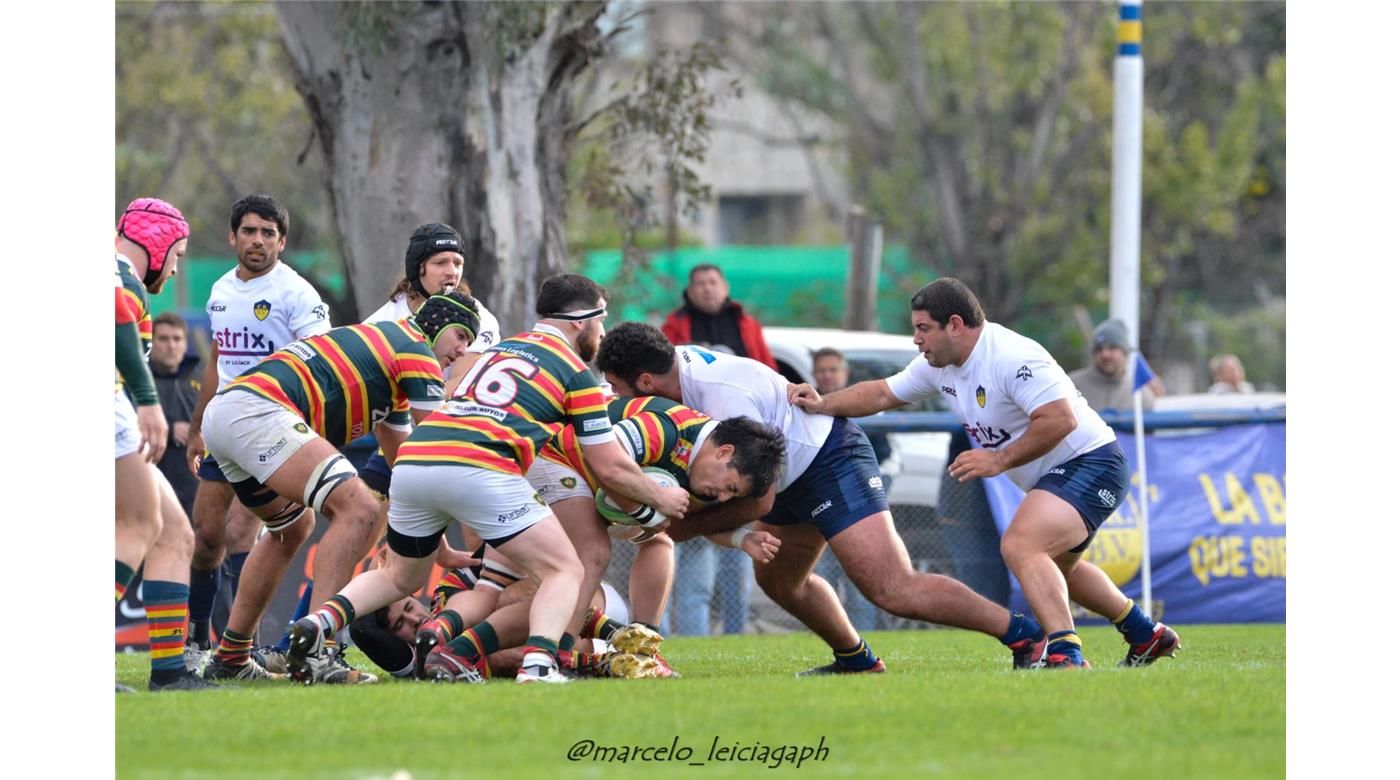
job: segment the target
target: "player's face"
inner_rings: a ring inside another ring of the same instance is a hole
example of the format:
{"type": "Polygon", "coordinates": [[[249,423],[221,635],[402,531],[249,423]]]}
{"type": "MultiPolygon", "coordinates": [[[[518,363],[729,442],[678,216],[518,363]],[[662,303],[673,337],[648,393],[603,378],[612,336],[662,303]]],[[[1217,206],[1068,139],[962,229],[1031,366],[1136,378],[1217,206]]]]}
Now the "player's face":
{"type": "Polygon", "coordinates": [[[277,261],[280,253],[285,247],[285,236],[281,236],[277,223],[253,213],[248,213],[243,216],[238,228],[235,232],[230,234],[230,244],[234,249],[240,266],[249,274],[258,275],[272,268],[277,261]]]}
{"type": "Polygon", "coordinates": [[[445,368],[450,365],[461,356],[465,355],[470,344],[467,331],[460,327],[450,327],[440,333],[433,346],[433,351],[439,362],[441,367],[445,368]]]}
{"type": "Polygon", "coordinates": [[[1094,351],[1094,359],[1098,370],[1106,375],[1116,377],[1122,375],[1125,369],[1127,357],[1126,352],[1119,347],[1103,344],[1094,351]]]}
{"type": "Polygon", "coordinates": [[[445,251],[430,256],[420,267],[420,283],[429,293],[436,294],[449,291],[455,288],[461,280],[464,267],[464,258],[459,252],[445,251]]]}
{"type": "Polygon", "coordinates": [[[752,482],[739,474],[732,464],[733,449],[732,445],[725,445],[696,458],[689,469],[689,489],[692,494],[707,502],[724,502],[736,497],[748,495],[752,489],[752,482]]]}
{"type": "Polygon", "coordinates": [[[187,246],[187,239],[182,239],[172,244],[167,252],[165,263],[159,276],[153,284],[145,286],[150,294],[159,294],[163,289],[167,281],[177,273],[179,263],[185,255],[187,246]]]}
{"type": "Polygon", "coordinates": [[[183,330],[172,325],[164,324],[156,324],[154,328],[152,346],[150,356],[151,363],[160,366],[169,371],[178,366],[186,351],[186,337],[183,330]]]}
{"type": "MultiPolygon", "coordinates": [[[[606,311],[602,315],[588,321],[578,340],[578,353],[581,360],[586,363],[590,362],[596,357],[601,341],[605,334],[604,321],[606,317],[606,311]]],[[[606,302],[600,298],[594,308],[606,308],[606,302]]]]}
{"type": "Polygon", "coordinates": [[[914,311],[911,316],[914,332],[914,343],[931,366],[941,368],[954,363],[955,350],[948,327],[941,326],[924,311],[914,311]]]}
{"type": "Polygon", "coordinates": [[[620,397],[625,398],[634,398],[642,395],[636,387],[623,381],[619,376],[611,372],[603,372],[605,381],[610,385],[614,393],[620,397]]]}
{"type": "Polygon", "coordinates": [[[728,286],[722,275],[716,271],[708,270],[693,275],[689,283],[687,292],[692,303],[698,308],[707,313],[717,313],[729,296],[728,286]]]}
{"type": "Polygon", "coordinates": [[[408,642],[412,642],[421,625],[431,618],[426,608],[416,599],[412,597],[408,597],[400,601],[395,602],[388,607],[387,618],[388,630],[401,639],[408,642]]]}
{"type": "Polygon", "coordinates": [[[823,357],[814,362],[813,367],[814,382],[819,393],[827,394],[845,387],[848,381],[848,371],[846,366],[840,358],[834,357],[823,357]]]}

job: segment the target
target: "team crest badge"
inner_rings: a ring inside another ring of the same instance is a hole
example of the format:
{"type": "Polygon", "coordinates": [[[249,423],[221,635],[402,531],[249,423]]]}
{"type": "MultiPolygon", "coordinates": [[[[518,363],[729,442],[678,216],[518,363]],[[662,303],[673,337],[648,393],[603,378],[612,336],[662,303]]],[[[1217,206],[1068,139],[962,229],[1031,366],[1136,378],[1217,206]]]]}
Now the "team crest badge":
{"type": "Polygon", "coordinates": [[[1018,370],[1016,374],[1016,378],[1025,381],[1027,381],[1033,377],[1033,374],[1027,365],[1022,365],[1018,370]]]}
{"type": "Polygon", "coordinates": [[[296,432],[303,434],[309,433],[309,427],[304,423],[298,422],[293,427],[296,432]]]}
{"type": "Polygon", "coordinates": [[[561,479],[561,483],[565,489],[572,489],[576,486],[577,482],[576,478],[572,477],[565,477],[561,479]]]}
{"type": "Polygon", "coordinates": [[[256,318],[260,321],[265,320],[270,313],[271,303],[266,300],[260,300],[254,303],[253,311],[256,318]]]}
{"type": "Polygon", "coordinates": [[[986,402],[986,392],[983,386],[979,385],[976,389],[976,399],[980,408],[985,408],[986,402]]]}

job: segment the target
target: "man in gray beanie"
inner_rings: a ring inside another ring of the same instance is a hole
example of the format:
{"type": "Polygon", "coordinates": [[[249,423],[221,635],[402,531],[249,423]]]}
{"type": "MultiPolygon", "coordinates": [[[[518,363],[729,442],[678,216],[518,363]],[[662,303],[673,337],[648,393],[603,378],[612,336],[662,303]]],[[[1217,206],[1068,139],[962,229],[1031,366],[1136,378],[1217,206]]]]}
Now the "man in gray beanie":
{"type": "MultiPolygon", "coordinates": [[[[1129,410],[1133,408],[1133,396],[1132,373],[1128,369],[1128,353],[1131,348],[1126,325],[1118,319],[1110,319],[1095,327],[1092,340],[1092,361],[1090,365],[1069,374],[1070,378],[1094,411],[1109,409],[1129,410]]],[[[1150,411],[1153,407],[1154,397],[1151,392],[1143,394],[1143,408],[1150,411]]]]}

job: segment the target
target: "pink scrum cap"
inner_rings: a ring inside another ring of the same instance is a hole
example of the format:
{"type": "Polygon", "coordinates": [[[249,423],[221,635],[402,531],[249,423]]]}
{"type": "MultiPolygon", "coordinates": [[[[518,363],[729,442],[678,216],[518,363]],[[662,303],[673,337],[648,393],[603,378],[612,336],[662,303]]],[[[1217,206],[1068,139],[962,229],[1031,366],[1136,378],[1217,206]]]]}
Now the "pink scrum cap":
{"type": "Polygon", "coordinates": [[[155,198],[138,198],[130,203],[119,220],[117,227],[118,235],[124,237],[142,247],[148,255],[148,268],[142,283],[148,287],[158,279],[165,265],[170,248],[178,241],[190,235],[190,228],[179,209],[165,201],[155,198]]]}

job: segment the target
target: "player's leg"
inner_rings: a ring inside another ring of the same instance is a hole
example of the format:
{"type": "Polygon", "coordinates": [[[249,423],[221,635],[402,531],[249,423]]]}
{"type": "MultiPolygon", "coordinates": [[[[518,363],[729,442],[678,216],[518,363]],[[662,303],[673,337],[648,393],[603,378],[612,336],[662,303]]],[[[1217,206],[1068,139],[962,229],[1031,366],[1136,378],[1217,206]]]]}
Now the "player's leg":
{"type": "Polygon", "coordinates": [[[115,459],[115,539],[116,601],[120,601],[147,553],[160,535],[162,528],[159,493],[152,470],[140,452],[132,451],[115,459]]]}
{"type": "MultiPolygon", "coordinates": [[[[775,525],[760,522],[755,528],[772,534],[781,540],[781,546],[774,560],[763,566],[755,567],[756,580],[761,589],[776,603],[798,619],[831,647],[841,661],[843,652],[859,653],[862,660],[866,660],[860,649],[866,644],[851,624],[830,584],[813,573],[812,569],[825,547],[825,541],[817,529],[809,524],[775,525]]],[[[873,668],[878,661],[872,655],[863,668],[873,668]]]]}
{"type": "Polygon", "coordinates": [[[673,585],[675,573],[675,544],[667,534],[661,533],[638,546],[629,577],[629,596],[632,620],[656,631],[666,607],[667,601],[673,585]]]}
{"type": "Polygon", "coordinates": [[[611,559],[611,541],[592,499],[579,496],[573,496],[550,504],[550,509],[558,520],[573,546],[583,569],[583,576],[579,586],[579,594],[575,608],[568,621],[562,641],[562,650],[572,650],[572,640],[576,637],[590,603],[592,595],[598,588],[604,573],[611,559]]]}
{"type": "Polygon", "coordinates": [[[557,518],[546,510],[545,516],[531,518],[529,526],[507,538],[488,541],[520,565],[537,584],[536,594],[530,605],[529,634],[525,645],[526,653],[517,677],[519,682],[560,681],[557,666],[558,639],[572,623],[579,598],[579,590],[583,576],[583,567],[557,518]]]}
{"type": "Polygon", "coordinates": [[[191,587],[190,610],[192,639],[197,646],[207,649],[210,644],[211,617],[221,580],[221,565],[224,559],[227,541],[227,516],[234,501],[234,491],[220,473],[215,480],[210,472],[217,472],[213,457],[206,455],[200,465],[201,480],[197,488],[191,519],[194,527],[195,543],[189,573],[191,587]]]}
{"type": "Polygon", "coordinates": [[[1008,567],[1017,578],[1034,613],[1044,628],[1050,641],[1047,662],[1055,666],[1084,666],[1081,642],[1075,630],[1068,602],[1068,589],[1065,576],[1054,559],[1084,541],[1086,530],[1078,510],[1060,497],[1043,489],[1033,489],[1026,495],[1002,538],[1001,550],[1008,567]]]}
{"type": "Polygon", "coordinates": [[[241,580],[242,570],[263,526],[261,519],[236,500],[230,506],[227,514],[226,533],[226,553],[223,566],[224,575],[230,578],[230,591],[235,597],[241,580]]]}
{"type": "Polygon", "coordinates": [[[1174,630],[1162,623],[1154,622],[1148,613],[1125,595],[1099,567],[1081,559],[1081,552],[1072,551],[1057,557],[1056,562],[1065,571],[1070,599],[1088,609],[1110,620],[1129,646],[1127,655],[1120,666],[1147,666],[1162,657],[1174,655],[1181,642],[1174,630]]]}
{"type": "Polygon", "coordinates": [[[151,659],[151,674],[149,684],[150,690],[192,690],[211,686],[187,671],[184,659],[184,643],[188,620],[190,562],[194,547],[194,533],[171,486],[154,467],[149,467],[154,471],[159,492],[162,530],[146,559],[143,595],[146,609],[151,659]]]}

